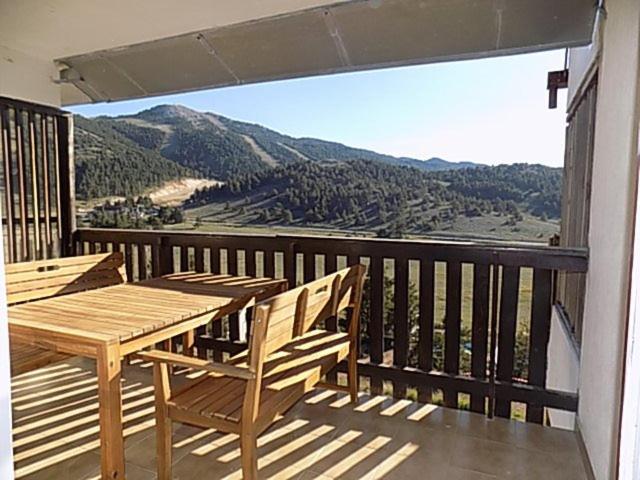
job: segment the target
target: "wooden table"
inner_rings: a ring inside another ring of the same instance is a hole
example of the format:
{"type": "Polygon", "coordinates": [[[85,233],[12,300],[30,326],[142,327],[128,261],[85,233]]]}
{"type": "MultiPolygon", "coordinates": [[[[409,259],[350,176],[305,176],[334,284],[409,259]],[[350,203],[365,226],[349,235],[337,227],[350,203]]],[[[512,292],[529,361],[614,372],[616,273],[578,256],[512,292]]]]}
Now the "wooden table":
{"type": "Polygon", "coordinates": [[[185,272],[139,282],[123,284],[9,307],[9,327],[11,337],[21,342],[57,351],[96,359],[98,381],[100,414],[101,471],[103,479],[125,479],[125,470],[121,391],[121,361],[124,356],[178,335],[186,334],[207,323],[250,306],[255,302],[286,290],[287,280],[280,280],[185,272]]]}

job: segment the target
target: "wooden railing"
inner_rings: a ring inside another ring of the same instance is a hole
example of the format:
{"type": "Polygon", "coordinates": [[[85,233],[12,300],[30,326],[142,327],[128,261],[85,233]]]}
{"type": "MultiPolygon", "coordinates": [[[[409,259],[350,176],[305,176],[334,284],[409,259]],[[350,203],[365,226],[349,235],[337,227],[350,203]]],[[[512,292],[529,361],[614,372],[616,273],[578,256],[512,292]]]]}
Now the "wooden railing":
{"type": "MultiPolygon", "coordinates": [[[[129,280],[136,280],[178,271],[194,270],[222,273],[285,277],[293,286],[357,261],[367,265],[368,271],[362,322],[360,363],[361,387],[376,393],[391,393],[396,397],[416,396],[422,401],[441,401],[444,405],[504,417],[521,415],[531,422],[543,423],[545,407],[576,411],[577,395],[545,389],[546,369],[554,272],[586,272],[587,251],[548,247],[515,246],[310,236],[217,234],[127,230],[79,229],[74,237],[77,254],[124,250],[129,280]]],[[[225,322],[217,322],[197,334],[196,345],[200,353],[206,351],[218,356],[245,348],[239,316],[232,316],[225,322]]],[[[339,322],[327,328],[340,328],[339,322]]]]}
{"type": "Polygon", "coordinates": [[[51,107],[0,97],[0,203],[2,214],[2,232],[4,240],[4,262],[9,263],[36,260],[69,255],[71,251],[72,233],[75,229],[75,219],[73,157],[73,118],[71,114],[51,107]]]}

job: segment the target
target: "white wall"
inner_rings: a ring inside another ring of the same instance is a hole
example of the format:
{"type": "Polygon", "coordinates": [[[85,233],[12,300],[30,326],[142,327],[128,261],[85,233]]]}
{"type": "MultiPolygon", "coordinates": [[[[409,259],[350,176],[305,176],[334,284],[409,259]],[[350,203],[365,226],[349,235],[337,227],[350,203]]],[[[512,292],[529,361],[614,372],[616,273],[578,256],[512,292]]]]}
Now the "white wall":
{"type": "Polygon", "coordinates": [[[595,46],[592,44],[586,47],[570,49],[570,74],[568,82],[568,90],[567,99],[569,105],[580,96],[580,89],[592,66],[597,60],[597,51],[595,46]]]}
{"type": "MultiPolygon", "coordinates": [[[[580,362],[578,353],[573,345],[566,327],[563,324],[558,311],[559,307],[555,307],[552,312],[550,335],[548,350],[548,366],[546,388],[567,392],[576,393],[578,389],[580,362]]],[[[547,412],[551,426],[571,430],[575,429],[575,413],[548,408],[547,412]]]]}
{"type": "Polygon", "coordinates": [[[54,81],[59,75],[53,62],[38,59],[16,50],[0,45],[0,95],[52,106],[60,106],[61,96],[59,87],[54,81]]]}
{"type": "MultiPolygon", "coordinates": [[[[12,422],[11,387],[9,345],[8,324],[6,292],[3,282],[0,286],[0,478],[10,480],[14,479],[12,439],[12,422]]],[[[0,258],[4,258],[3,243],[3,236],[0,234],[0,258]]],[[[4,262],[0,260],[0,278],[4,278],[5,273],[4,262]]]]}
{"type": "Polygon", "coordinates": [[[570,73],[568,81],[568,87],[567,102],[569,110],[579,100],[590,81],[598,65],[600,58],[602,44],[603,28],[605,17],[604,9],[598,9],[596,15],[594,29],[592,36],[592,43],[588,46],[570,49],[569,54],[569,65],[570,73]]]}
{"type": "Polygon", "coordinates": [[[640,19],[640,2],[636,0],[607,1],[607,15],[604,31],[597,106],[589,243],[590,251],[581,356],[580,395],[578,421],[597,480],[614,478],[618,443],[619,412],[624,335],[627,316],[628,285],[636,169],[638,112],[638,70],[640,19]]]}
{"type": "Polygon", "coordinates": [[[638,379],[640,375],[640,255],[640,237],[638,229],[640,222],[640,205],[636,202],[635,220],[636,231],[634,235],[633,258],[630,293],[628,330],[627,330],[624,389],[623,396],[619,462],[619,480],[632,480],[640,478],[640,383],[638,379]]]}
{"type": "MultiPolygon", "coordinates": [[[[60,106],[60,89],[53,81],[58,72],[52,62],[47,62],[33,58],[25,54],[0,45],[0,95],[55,106],[60,106]]],[[[10,480],[14,479],[13,466],[10,368],[8,326],[7,316],[6,291],[3,283],[0,287],[0,479],[10,480]]],[[[4,278],[4,262],[0,260],[0,278],[4,278]]],[[[2,242],[2,237],[0,234],[0,258],[4,258],[2,242]]]]}

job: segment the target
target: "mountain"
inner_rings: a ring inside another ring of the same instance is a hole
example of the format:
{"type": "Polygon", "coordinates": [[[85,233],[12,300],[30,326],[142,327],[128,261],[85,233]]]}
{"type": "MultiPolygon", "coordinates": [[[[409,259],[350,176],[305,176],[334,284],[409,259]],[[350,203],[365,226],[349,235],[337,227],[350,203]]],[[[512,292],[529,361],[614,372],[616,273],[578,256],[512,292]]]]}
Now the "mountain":
{"type": "Polygon", "coordinates": [[[101,119],[87,119],[77,115],[74,120],[74,146],[76,175],[76,192],[79,198],[92,198],[115,195],[122,196],[136,195],[148,188],[158,186],[167,181],[180,178],[197,176],[198,173],[164,157],[157,152],[131,140],[113,128],[113,122],[101,119]]]}
{"type": "Polygon", "coordinates": [[[433,157],[423,161],[406,158],[399,159],[405,161],[406,161],[408,166],[412,166],[427,171],[435,171],[456,170],[470,168],[474,168],[483,165],[471,162],[451,162],[437,157],[433,157]]]}
{"type": "Polygon", "coordinates": [[[519,164],[490,167],[468,162],[453,163],[437,157],[424,160],[392,156],[314,138],[295,138],[255,124],[234,120],[209,112],[198,112],[179,105],[161,105],[135,114],[116,117],[76,118],[77,193],[80,198],[140,195],[171,180],[183,179],[190,184],[206,184],[211,178],[224,182],[196,190],[184,204],[186,221],[196,224],[207,223],[237,226],[298,226],[304,228],[319,228],[395,237],[407,235],[456,235],[462,232],[496,238],[543,239],[556,232],[560,209],[562,170],[538,165],[519,164]]]}
{"type": "Polygon", "coordinates": [[[303,159],[320,161],[327,160],[351,160],[355,159],[379,161],[393,165],[406,166],[412,166],[421,170],[430,171],[475,167],[479,164],[468,162],[455,163],[438,158],[422,160],[406,157],[395,157],[390,155],[382,154],[369,150],[351,147],[335,142],[310,138],[294,138],[256,124],[248,123],[217,116],[217,119],[231,131],[250,137],[275,161],[280,164],[303,159]]]}
{"type": "Polygon", "coordinates": [[[198,112],[180,105],[160,105],[133,115],[114,117],[105,116],[89,119],[76,115],[75,128],[77,172],[77,192],[80,198],[91,198],[110,195],[136,195],[170,180],[190,176],[210,178],[227,181],[241,175],[264,171],[302,161],[363,160],[375,161],[397,166],[411,166],[423,171],[436,171],[467,168],[478,166],[470,162],[456,163],[437,158],[422,160],[386,155],[333,142],[311,138],[294,138],[259,125],[233,120],[210,112],[198,112]]]}

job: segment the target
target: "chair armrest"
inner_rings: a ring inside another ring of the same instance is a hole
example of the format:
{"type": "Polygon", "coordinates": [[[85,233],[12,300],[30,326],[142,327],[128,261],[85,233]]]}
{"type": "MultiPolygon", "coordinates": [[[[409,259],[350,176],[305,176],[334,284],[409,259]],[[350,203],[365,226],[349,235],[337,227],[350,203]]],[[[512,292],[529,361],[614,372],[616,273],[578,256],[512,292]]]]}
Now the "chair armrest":
{"type": "Polygon", "coordinates": [[[159,350],[151,350],[149,351],[141,351],[136,354],[142,358],[149,361],[173,364],[174,365],[196,369],[242,379],[249,380],[255,378],[255,374],[246,368],[236,366],[227,364],[211,362],[207,360],[191,357],[159,350]]]}

